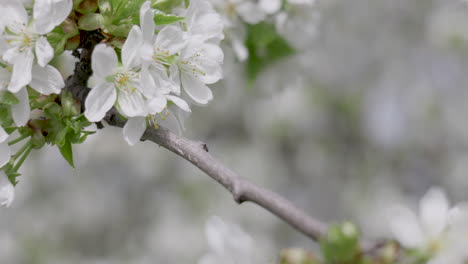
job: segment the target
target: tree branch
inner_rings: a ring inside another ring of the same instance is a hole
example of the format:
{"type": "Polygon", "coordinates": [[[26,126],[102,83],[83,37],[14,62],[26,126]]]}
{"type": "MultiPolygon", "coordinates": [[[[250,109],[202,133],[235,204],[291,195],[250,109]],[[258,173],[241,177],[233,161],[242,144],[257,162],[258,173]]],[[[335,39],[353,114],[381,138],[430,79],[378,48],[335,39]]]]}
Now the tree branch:
{"type": "MultiPolygon", "coordinates": [[[[141,140],[149,140],[171,151],[190,162],[226,188],[233,196],[234,200],[240,204],[247,201],[252,202],[262,207],[282,219],[302,233],[316,241],[322,237],[326,232],[327,226],[319,221],[310,217],[303,211],[299,209],[290,202],[281,196],[271,191],[256,185],[239,176],[209,154],[206,144],[190,140],[177,135],[162,127],[157,129],[150,127],[145,132],[141,140]]],[[[74,74],[67,79],[65,89],[71,92],[81,103],[82,107],[89,90],[86,86],[87,80],[92,73],[90,59],[93,45],[83,47],[80,56],[80,60],[76,65],[74,74]]],[[[111,109],[106,115],[105,119],[111,126],[123,127],[125,123],[115,109],[111,109]]]]}
{"type": "MultiPolygon", "coordinates": [[[[167,149],[188,161],[200,169],[223,186],[232,194],[235,201],[240,204],[247,201],[255,203],[279,217],[299,231],[316,241],[325,234],[327,228],[326,225],[317,220],[310,217],[287,200],[281,196],[269,190],[256,185],[239,176],[216,159],[207,151],[206,144],[181,137],[162,127],[157,129],[150,127],[145,132],[141,140],[149,140],[167,149]]],[[[117,116],[114,109],[108,113],[105,119],[112,126],[122,127],[126,123],[117,116]]]]}

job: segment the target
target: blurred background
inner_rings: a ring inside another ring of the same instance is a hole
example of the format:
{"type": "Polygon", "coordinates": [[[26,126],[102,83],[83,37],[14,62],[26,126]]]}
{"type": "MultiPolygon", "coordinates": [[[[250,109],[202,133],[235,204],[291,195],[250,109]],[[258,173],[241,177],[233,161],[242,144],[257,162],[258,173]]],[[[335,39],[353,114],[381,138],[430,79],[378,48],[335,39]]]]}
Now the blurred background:
{"type": "MultiPolygon", "coordinates": [[[[246,81],[244,64],[238,62],[230,49],[226,47],[225,80],[212,88],[216,99],[206,107],[193,107],[193,113],[186,121],[183,136],[206,142],[212,154],[245,178],[276,191],[316,218],[329,222],[352,220],[359,224],[365,236],[375,238],[386,236],[385,210],[392,202],[414,205],[430,186],[442,186],[453,202],[467,200],[468,178],[468,27],[468,4],[454,0],[324,0],[316,3],[314,13],[297,14],[282,34],[299,52],[271,64],[250,83],[246,81]]],[[[196,263],[208,250],[204,230],[206,221],[214,215],[239,225],[251,236],[255,244],[255,263],[274,263],[281,248],[297,247],[313,249],[316,244],[254,204],[236,205],[228,192],[196,168],[166,150],[148,142],[129,147],[123,139],[119,129],[108,127],[75,148],[76,169],[70,168],[55,148],[47,148],[33,154],[24,167],[12,208],[0,210],[0,263],[51,263],[196,263]]]]}

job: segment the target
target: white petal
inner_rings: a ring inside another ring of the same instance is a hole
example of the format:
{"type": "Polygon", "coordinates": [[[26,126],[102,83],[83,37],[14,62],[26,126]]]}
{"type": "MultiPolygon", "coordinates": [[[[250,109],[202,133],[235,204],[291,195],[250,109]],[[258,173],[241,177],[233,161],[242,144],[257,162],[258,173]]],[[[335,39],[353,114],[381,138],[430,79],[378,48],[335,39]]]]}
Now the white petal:
{"type": "Polygon", "coordinates": [[[169,69],[170,73],[170,81],[171,81],[173,85],[171,91],[177,95],[180,95],[180,88],[181,84],[180,77],[180,73],[178,68],[177,65],[171,65],[169,69]]]}
{"type": "Polygon", "coordinates": [[[172,55],[180,51],[185,45],[185,43],[182,30],[179,28],[175,26],[166,26],[159,32],[156,38],[155,46],[160,49],[164,51],[168,51],[170,55],[172,55]]]}
{"type": "Polygon", "coordinates": [[[126,93],[121,91],[118,96],[118,98],[117,102],[121,113],[128,117],[141,116],[147,116],[146,102],[142,94],[137,90],[135,91],[126,93]]]}
{"type": "Polygon", "coordinates": [[[176,105],[183,110],[187,112],[191,112],[191,111],[188,104],[182,99],[178,97],[169,95],[168,94],[167,99],[171,101],[176,105]]]}
{"type": "Polygon", "coordinates": [[[40,34],[47,34],[60,24],[67,18],[71,11],[72,7],[72,0],[35,0],[33,13],[34,21],[34,27],[36,32],[40,34]]]}
{"type": "Polygon", "coordinates": [[[111,109],[114,104],[116,100],[117,94],[115,89],[112,83],[103,83],[98,86],[94,88],[92,88],[86,99],[85,104],[85,115],[88,120],[92,122],[97,122],[102,120],[107,112],[111,109]]]}
{"type": "Polygon", "coordinates": [[[155,93],[156,84],[151,73],[150,72],[149,65],[144,65],[141,70],[140,75],[141,87],[143,94],[147,97],[152,97],[156,94],[155,93]]]}
{"type": "Polygon", "coordinates": [[[437,238],[446,229],[448,220],[449,204],[448,200],[444,192],[439,188],[431,188],[423,197],[420,202],[420,211],[421,221],[425,231],[429,234],[431,238],[437,238]]]}
{"type": "Polygon", "coordinates": [[[9,180],[6,175],[2,172],[0,172],[0,205],[2,206],[9,207],[13,201],[14,199],[14,187],[9,180]]]}
{"type": "Polygon", "coordinates": [[[30,109],[28,93],[26,88],[24,88],[14,95],[18,98],[19,102],[18,104],[12,105],[11,109],[12,111],[12,116],[14,121],[17,126],[24,126],[28,122],[30,114],[30,109]]]}
{"type": "Polygon", "coordinates": [[[18,47],[14,47],[10,48],[9,46],[4,46],[7,48],[3,53],[3,60],[11,64],[13,64],[14,63],[17,56],[20,55],[20,52],[18,47]]]}
{"type": "Polygon", "coordinates": [[[46,95],[54,93],[59,94],[61,90],[65,85],[64,81],[59,71],[55,68],[53,66],[47,65],[45,67],[41,67],[36,65],[32,69],[32,80],[30,86],[35,90],[41,93],[46,95]]]}
{"type": "Polygon", "coordinates": [[[140,64],[140,59],[139,54],[141,45],[143,40],[141,31],[139,27],[137,26],[133,26],[122,48],[122,62],[125,68],[130,69],[128,68],[134,67],[140,64]]]}
{"type": "Polygon", "coordinates": [[[20,1],[12,0],[2,0],[2,4],[0,6],[0,14],[3,14],[0,18],[0,27],[7,26],[16,33],[19,29],[14,26],[23,25],[27,25],[28,21],[28,15],[26,10],[20,1]]]}
{"type": "Polygon", "coordinates": [[[264,20],[265,18],[265,13],[255,4],[251,2],[247,1],[242,3],[238,5],[237,10],[238,13],[241,18],[246,22],[250,24],[256,24],[264,20]]]}
{"type": "Polygon", "coordinates": [[[146,43],[150,43],[152,44],[154,37],[155,28],[155,24],[153,18],[153,13],[150,6],[151,2],[147,1],[141,6],[140,11],[140,20],[141,30],[143,34],[143,38],[146,43]]]}
{"type": "Polygon", "coordinates": [[[93,75],[100,79],[104,79],[108,76],[112,75],[114,70],[118,65],[118,59],[116,54],[113,48],[108,47],[104,44],[98,44],[94,49],[92,56],[92,65],[93,75]]]}
{"type": "Polygon", "coordinates": [[[243,62],[244,61],[248,58],[248,50],[246,46],[245,46],[243,42],[237,39],[232,39],[232,43],[233,49],[239,61],[243,62]]]}
{"type": "Polygon", "coordinates": [[[417,218],[413,212],[407,208],[403,207],[398,207],[393,210],[393,214],[390,220],[390,228],[395,238],[405,247],[414,249],[415,248],[420,248],[423,244],[425,242],[425,238],[423,234],[417,218]]]}
{"type": "Polygon", "coordinates": [[[123,134],[124,138],[130,146],[132,146],[136,144],[140,139],[145,131],[147,126],[145,117],[133,117],[128,119],[123,129],[123,134]]]}
{"type": "Polygon", "coordinates": [[[188,74],[183,73],[181,77],[182,85],[187,94],[196,102],[200,104],[206,104],[211,100],[213,99],[213,95],[209,87],[206,86],[203,82],[196,78],[188,74]]]}
{"type": "Polygon", "coordinates": [[[11,157],[11,152],[7,142],[2,142],[4,143],[0,143],[0,168],[7,164],[9,161],[11,157]]]}
{"type": "Polygon", "coordinates": [[[0,126],[0,143],[2,143],[7,140],[7,139],[9,136],[3,128],[3,127],[0,126]]]}
{"type": "Polygon", "coordinates": [[[152,98],[151,98],[148,103],[148,109],[149,113],[154,115],[155,114],[162,112],[163,110],[167,105],[167,100],[165,96],[160,96],[152,98]]]}
{"type": "Polygon", "coordinates": [[[282,0],[260,0],[259,4],[261,9],[266,13],[268,14],[272,14],[277,12],[281,8],[282,0]]]}
{"type": "Polygon", "coordinates": [[[54,51],[50,44],[48,42],[46,37],[41,36],[36,42],[35,49],[37,61],[40,66],[43,67],[50,62],[54,55],[54,51]]]}
{"type": "Polygon", "coordinates": [[[34,56],[31,50],[27,50],[27,51],[19,53],[16,57],[13,66],[13,70],[11,80],[9,85],[8,90],[14,93],[18,92],[22,88],[30,83],[32,78],[31,74],[34,56]]]}

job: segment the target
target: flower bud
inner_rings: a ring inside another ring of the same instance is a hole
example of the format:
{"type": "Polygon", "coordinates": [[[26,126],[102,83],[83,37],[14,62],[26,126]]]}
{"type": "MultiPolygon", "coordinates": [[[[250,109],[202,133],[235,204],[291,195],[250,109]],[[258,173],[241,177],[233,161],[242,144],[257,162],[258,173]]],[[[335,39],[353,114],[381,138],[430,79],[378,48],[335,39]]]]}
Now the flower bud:
{"type": "Polygon", "coordinates": [[[88,14],[95,13],[98,7],[98,1],[96,0],[83,0],[76,8],[77,11],[82,14],[88,14]]]}

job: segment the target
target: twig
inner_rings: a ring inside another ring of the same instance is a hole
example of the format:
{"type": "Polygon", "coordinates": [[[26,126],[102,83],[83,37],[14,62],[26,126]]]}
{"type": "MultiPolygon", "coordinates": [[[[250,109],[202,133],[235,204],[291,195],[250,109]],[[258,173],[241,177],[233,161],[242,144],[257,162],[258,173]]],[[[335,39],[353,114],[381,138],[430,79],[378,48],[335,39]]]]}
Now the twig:
{"type": "MultiPolygon", "coordinates": [[[[148,128],[141,139],[142,141],[149,140],[171,151],[190,162],[226,188],[233,196],[234,200],[240,204],[247,201],[255,203],[279,217],[302,233],[316,241],[326,233],[327,226],[319,221],[309,216],[290,202],[281,196],[271,191],[256,185],[239,176],[209,154],[206,144],[190,140],[177,135],[162,127],[156,128],[148,128]]],[[[82,48],[80,60],[76,65],[74,75],[67,79],[65,89],[69,91],[83,104],[89,91],[86,85],[87,80],[92,73],[90,59],[91,52],[94,45],[82,48]]],[[[115,109],[111,109],[106,115],[105,119],[111,126],[124,127],[125,121],[120,118],[115,109]]]]}

